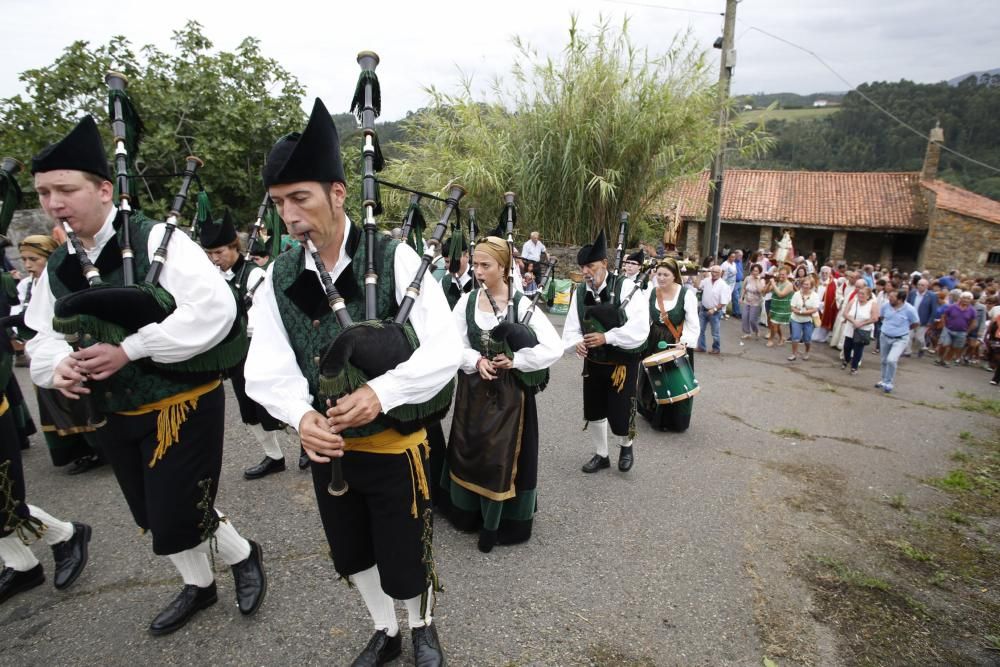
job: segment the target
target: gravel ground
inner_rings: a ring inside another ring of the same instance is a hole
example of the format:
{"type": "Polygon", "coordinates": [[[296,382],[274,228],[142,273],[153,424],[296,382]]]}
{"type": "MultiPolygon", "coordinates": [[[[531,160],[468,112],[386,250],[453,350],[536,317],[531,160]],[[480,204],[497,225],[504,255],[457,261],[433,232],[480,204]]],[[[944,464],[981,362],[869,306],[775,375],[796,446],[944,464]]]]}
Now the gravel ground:
{"type": "MultiPolygon", "coordinates": [[[[815,485],[836,485],[849,503],[870,504],[905,489],[910,494],[935,493],[916,480],[944,469],[958,430],[989,433],[990,417],[931,407],[928,403],[952,403],[958,389],[996,397],[982,370],[933,368],[928,359],[904,359],[895,394],[886,397],[871,387],[878,378],[878,357],[867,353],[859,376],[842,374],[829,347],[818,346],[809,362],[785,362],[789,347],[768,350],[761,341],[739,346],[737,321],[726,321],[721,357],[698,356],[696,366],[703,390],[696,400],[691,430],[682,435],[653,433],[640,417],[635,469],[624,475],[613,469],[586,476],[578,470],[591,454],[580,407],[580,361],[566,357],[553,367],[552,382],[538,400],[541,436],[539,510],[530,543],[479,554],[474,536],[457,533],[443,520],[436,524],[435,557],[444,586],[436,616],[442,642],[452,665],[757,665],[777,641],[798,661],[838,664],[835,636],[811,614],[809,589],[794,574],[795,559],[844,541],[839,510],[807,502],[815,485]]],[[[218,504],[243,534],[262,543],[269,580],[268,598],[255,618],[242,618],[234,605],[231,574],[219,563],[220,602],[173,636],[154,638],[145,633],[150,620],[180,588],[171,563],[155,556],[132,522],[109,468],[73,478],[52,467],[40,436],[24,454],[29,501],[61,517],[94,525],[90,564],[77,584],[62,594],[47,584],[0,606],[0,663],[15,665],[215,664],[220,665],[348,664],[372,632],[360,597],[337,580],[326,551],[308,475],[296,470],[297,444],[290,434],[284,443],[290,470],[258,481],[245,482],[240,473],[262,455],[240,423],[234,400],[227,401],[227,447],[218,504]]],[[[51,555],[40,543],[33,548],[51,575],[51,555]]],[[[403,665],[411,660],[408,638],[404,637],[403,665]]],[[[17,370],[22,387],[30,386],[25,369],[17,370]]]]}

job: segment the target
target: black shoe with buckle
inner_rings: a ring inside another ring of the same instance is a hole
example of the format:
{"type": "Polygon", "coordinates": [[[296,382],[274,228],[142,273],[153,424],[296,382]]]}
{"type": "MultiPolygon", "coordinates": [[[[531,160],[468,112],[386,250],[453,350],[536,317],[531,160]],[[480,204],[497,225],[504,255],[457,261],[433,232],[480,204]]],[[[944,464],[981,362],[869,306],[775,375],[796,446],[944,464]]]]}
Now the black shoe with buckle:
{"type": "Polygon", "coordinates": [[[244,470],[244,478],[248,480],[258,479],[273,473],[281,472],[286,470],[286,466],[284,458],[278,459],[274,459],[266,455],[263,460],[258,464],[244,470]]]}
{"type": "Polygon", "coordinates": [[[93,531],[89,525],[73,521],[74,533],[70,538],[52,546],[53,555],[55,564],[54,585],[56,589],[61,590],[65,589],[75,582],[88,562],[88,545],[93,531]]]}
{"type": "Polygon", "coordinates": [[[582,471],[586,473],[593,473],[601,469],[605,469],[610,467],[610,462],[609,457],[596,454],[586,463],[582,467],[582,471]]]}
{"type": "Polygon", "coordinates": [[[377,667],[389,663],[401,654],[401,635],[397,632],[396,636],[389,636],[386,630],[377,630],[366,646],[351,664],[351,667],[377,667]]]}
{"type": "Polygon", "coordinates": [[[41,564],[39,563],[31,569],[23,572],[17,571],[11,568],[4,568],[0,573],[0,603],[4,602],[15,595],[27,591],[40,585],[45,581],[44,571],[41,564]]]}
{"type": "Polygon", "coordinates": [[[185,585],[176,598],[172,601],[158,614],[149,627],[149,632],[156,637],[172,633],[180,629],[199,611],[213,605],[217,602],[217,589],[214,580],[209,586],[204,588],[193,585],[185,585]]]}
{"type": "Polygon", "coordinates": [[[622,446],[620,449],[620,454],[618,462],[618,468],[620,472],[627,472],[632,468],[634,461],[633,446],[622,446]]]}
{"type": "Polygon", "coordinates": [[[246,560],[231,566],[235,583],[237,604],[241,614],[248,616],[256,612],[265,597],[267,586],[267,582],[262,560],[262,551],[260,545],[252,540],[248,540],[252,551],[246,560]]]}
{"type": "Polygon", "coordinates": [[[414,659],[415,667],[445,667],[445,659],[437,636],[435,624],[411,629],[414,659]]]}

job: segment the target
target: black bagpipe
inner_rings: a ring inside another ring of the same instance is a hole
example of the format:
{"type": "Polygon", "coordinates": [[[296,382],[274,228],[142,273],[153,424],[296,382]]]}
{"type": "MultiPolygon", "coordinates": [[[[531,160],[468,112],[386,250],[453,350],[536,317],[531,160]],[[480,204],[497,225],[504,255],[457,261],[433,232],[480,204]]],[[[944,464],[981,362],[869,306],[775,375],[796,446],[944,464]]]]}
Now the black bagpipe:
{"type": "Polygon", "coordinates": [[[514,286],[514,243],[513,232],[516,221],[515,193],[509,191],[503,194],[504,203],[504,207],[501,214],[501,218],[506,228],[506,239],[511,260],[508,275],[508,298],[511,305],[508,309],[506,321],[513,322],[517,319],[513,308],[514,286]]]}
{"type": "MultiPolygon", "coordinates": [[[[364,322],[354,323],[312,240],[306,235],[306,247],[312,256],[323,285],[329,305],[342,330],[320,356],[319,392],[322,398],[335,399],[354,391],[370,380],[384,374],[409,359],[420,342],[408,320],[409,314],[420,292],[423,279],[433,260],[435,247],[440,247],[451,216],[465,192],[461,186],[452,185],[441,217],[434,229],[415,276],[409,286],[393,320],[378,320],[373,316],[364,322]]],[[[428,401],[420,404],[399,406],[380,416],[388,425],[401,433],[412,433],[427,424],[442,419],[450,406],[454,386],[452,381],[428,401]]],[[[347,491],[347,486],[344,482],[339,459],[333,459],[331,481],[327,492],[338,497],[347,491]]]]}
{"type": "Polygon", "coordinates": [[[235,279],[235,290],[238,296],[243,285],[248,285],[243,297],[242,307],[247,311],[251,307],[254,294],[267,277],[261,276],[253,286],[247,284],[253,266],[250,257],[253,246],[260,236],[260,232],[265,226],[264,219],[271,204],[270,195],[266,192],[258,209],[256,219],[248,236],[240,272],[235,279]]]}
{"type": "MultiPolygon", "coordinates": [[[[505,352],[515,353],[519,350],[532,347],[538,344],[537,336],[529,325],[539,300],[547,289],[549,281],[553,278],[558,259],[554,259],[546,264],[546,269],[539,284],[538,291],[533,295],[523,318],[519,322],[509,316],[515,309],[513,298],[508,302],[508,317],[491,330],[490,339],[505,352]]],[[[548,369],[526,372],[514,369],[514,375],[526,389],[533,391],[543,391],[550,377],[548,369]]],[[[492,297],[484,286],[483,288],[493,308],[497,309],[492,297]]]]}
{"type": "MultiPolygon", "coordinates": [[[[187,198],[191,184],[203,162],[197,157],[189,156],[186,160],[182,183],[172,203],[161,242],[149,260],[149,268],[142,283],[135,284],[133,253],[131,247],[130,223],[145,220],[141,214],[133,219],[128,196],[128,163],[125,146],[126,136],[130,142],[135,136],[123,119],[133,115],[130,124],[139,120],[124,93],[124,78],[111,72],[107,80],[111,89],[112,126],[115,134],[117,179],[120,192],[120,204],[123,208],[119,236],[122,248],[123,286],[111,285],[104,282],[99,271],[89,259],[83,245],[65,220],[62,224],[90,287],[61,297],[54,304],[53,330],[65,335],[68,342],[76,348],[84,343],[100,342],[117,345],[144,326],[161,322],[176,309],[174,297],[157,283],[166,260],[169,242],[187,198]]],[[[238,317],[224,341],[214,348],[181,362],[165,363],[146,361],[165,373],[196,373],[223,370],[237,364],[245,353],[246,336],[244,323],[238,317]]]]}
{"type": "Polygon", "coordinates": [[[625,245],[627,242],[627,235],[629,219],[629,213],[623,211],[620,215],[619,231],[615,262],[613,272],[616,277],[621,273],[626,253],[625,250],[625,245]]]}
{"type": "Polygon", "coordinates": [[[112,71],[107,73],[105,81],[109,88],[109,111],[112,121],[112,129],[115,145],[116,187],[119,200],[118,205],[122,222],[119,241],[122,258],[123,281],[127,286],[135,283],[135,272],[134,255],[131,242],[130,221],[132,209],[131,205],[129,164],[134,162],[138,146],[144,129],[141,121],[126,93],[127,80],[122,74],[112,71]]]}

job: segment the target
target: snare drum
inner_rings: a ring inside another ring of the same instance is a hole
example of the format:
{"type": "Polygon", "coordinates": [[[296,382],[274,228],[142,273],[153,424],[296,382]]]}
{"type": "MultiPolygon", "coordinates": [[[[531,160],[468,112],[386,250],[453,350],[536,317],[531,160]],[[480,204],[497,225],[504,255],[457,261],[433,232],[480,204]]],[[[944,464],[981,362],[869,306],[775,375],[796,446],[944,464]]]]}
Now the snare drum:
{"type": "Polygon", "coordinates": [[[685,349],[679,347],[665,350],[643,358],[643,366],[654,392],[657,404],[669,404],[676,403],[690,399],[700,391],[700,387],[689,362],[687,358],[685,349]]]}

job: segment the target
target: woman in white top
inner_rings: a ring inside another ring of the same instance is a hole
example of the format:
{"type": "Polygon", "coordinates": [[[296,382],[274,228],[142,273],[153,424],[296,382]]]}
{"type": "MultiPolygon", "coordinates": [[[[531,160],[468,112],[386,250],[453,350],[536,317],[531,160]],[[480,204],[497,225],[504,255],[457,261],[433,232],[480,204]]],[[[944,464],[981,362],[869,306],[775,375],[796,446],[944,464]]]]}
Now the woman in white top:
{"type": "Polygon", "coordinates": [[[841,369],[846,369],[850,363],[852,375],[857,373],[858,367],[863,355],[865,346],[872,340],[875,324],[879,318],[879,308],[876,300],[872,298],[871,288],[865,287],[858,290],[857,296],[852,305],[845,314],[844,358],[841,369]]]}
{"type": "Polygon", "coordinates": [[[448,448],[447,466],[441,483],[448,491],[452,507],[449,517],[458,530],[469,531],[479,530],[479,549],[487,553],[497,544],[521,543],[530,539],[537,495],[538,430],[535,394],[543,389],[548,380],[548,369],[562,354],[561,339],[542,311],[534,311],[529,322],[530,333],[522,325],[507,323],[507,310],[514,307],[518,324],[523,321],[531,301],[519,292],[509,295],[507,279],[511,258],[507,242],[493,235],[475,244],[472,266],[480,287],[460,297],[452,313],[464,346],[448,448]],[[528,337],[525,347],[516,339],[528,337]]]}
{"type": "MultiPolygon", "coordinates": [[[[668,257],[657,265],[654,279],[656,287],[650,293],[649,302],[651,327],[645,354],[650,355],[666,349],[671,345],[680,345],[685,349],[688,361],[693,371],[694,363],[694,352],[700,332],[697,295],[694,288],[681,284],[680,267],[674,259],[668,257]]],[[[639,379],[637,411],[650,421],[651,427],[665,431],[682,432],[688,429],[693,407],[693,397],[681,402],[663,405],[658,404],[648,377],[643,373],[639,379]]]]}
{"type": "Polygon", "coordinates": [[[790,305],[791,309],[791,336],[792,354],[788,357],[788,361],[796,361],[798,354],[798,344],[803,342],[806,349],[802,359],[808,361],[814,327],[813,316],[818,312],[820,300],[819,296],[813,289],[813,279],[810,275],[800,278],[800,288],[792,297],[790,305]]]}

